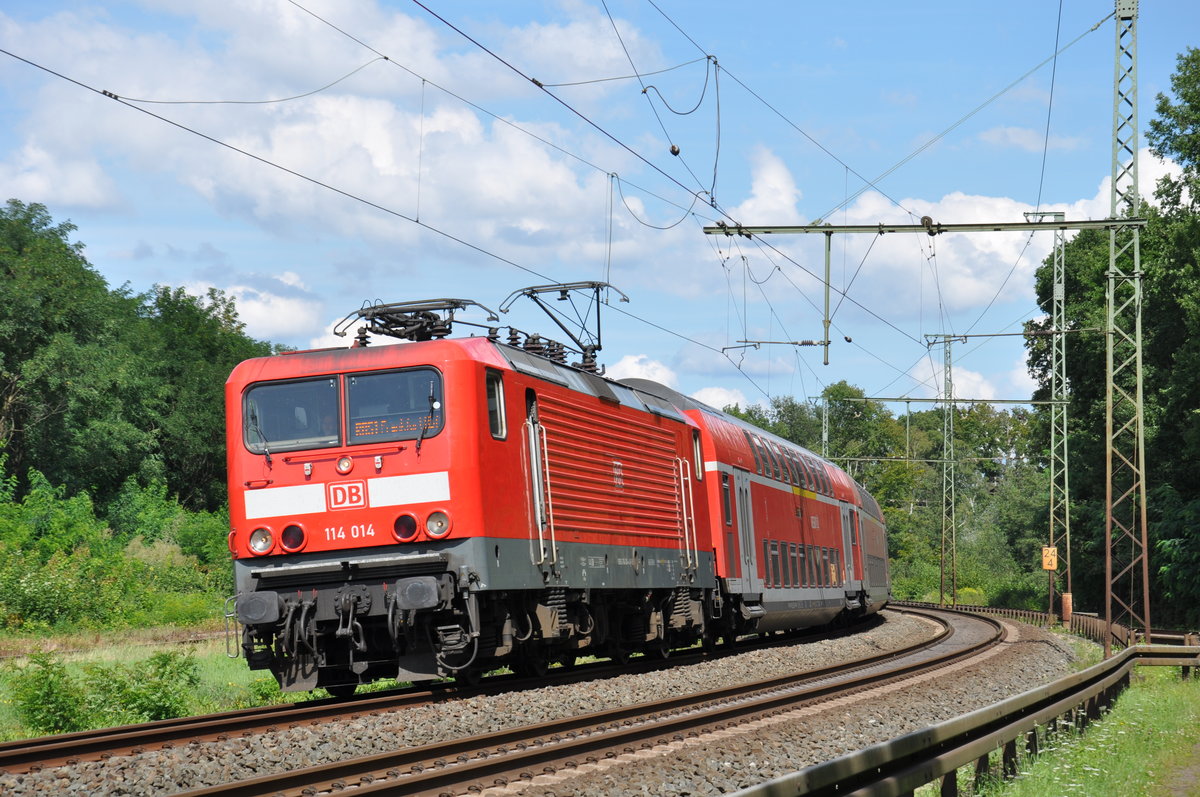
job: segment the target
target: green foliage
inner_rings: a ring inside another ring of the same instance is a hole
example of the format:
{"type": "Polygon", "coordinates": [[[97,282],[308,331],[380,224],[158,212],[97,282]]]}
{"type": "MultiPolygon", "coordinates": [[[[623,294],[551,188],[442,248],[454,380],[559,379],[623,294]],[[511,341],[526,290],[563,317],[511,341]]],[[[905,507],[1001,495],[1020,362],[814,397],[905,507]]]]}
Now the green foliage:
{"type": "MultiPolygon", "coordinates": [[[[51,486],[43,475],[32,470],[27,478],[31,488],[21,500],[0,502],[0,628],[32,632],[50,629],[120,627],[125,624],[193,624],[218,615],[221,595],[228,594],[231,578],[225,541],[226,520],[207,513],[188,513],[158,487],[144,488],[130,487],[121,506],[114,513],[129,522],[128,529],[115,535],[98,516],[87,493],[68,496],[64,488],[51,486]],[[136,528],[148,529],[147,536],[127,536],[136,528]]],[[[11,484],[11,480],[0,477],[0,484],[11,484]]]]}
{"type": "Polygon", "coordinates": [[[275,677],[262,677],[252,681],[248,687],[252,700],[252,705],[274,705],[284,702],[283,693],[275,677]]]}
{"type": "Polygon", "coordinates": [[[176,652],[164,651],[155,653],[143,662],[133,665],[87,665],[84,669],[84,689],[87,709],[93,726],[128,724],[187,716],[190,712],[193,691],[199,682],[197,664],[192,657],[176,652]]]}
{"type": "Polygon", "coordinates": [[[9,455],[8,467],[18,475],[34,468],[71,494],[86,492],[106,506],[131,477],[146,486],[161,480],[186,508],[216,512],[224,502],[223,385],[230,370],[240,360],[272,353],[271,345],[246,337],[232,300],[215,290],[202,297],[191,296],[182,289],[157,286],[143,296],[109,288],[83,256],[83,246],[68,239],[74,228],[70,223],[54,224],[46,207],[10,200],[0,212],[0,445],[9,455]]]}
{"type": "Polygon", "coordinates": [[[84,665],[80,677],[73,677],[61,661],[45,653],[34,654],[27,665],[16,669],[10,678],[10,690],[20,718],[34,732],[45,734],[130,724],[186,716],[194,710],[194,693],[200,679],[196,662],[191,656],[169,651],[155,653],[145,660],[132,664],[105,665],[93,663],[84,665]]]}
{"type": "Polygon", "coordinates": [[[30,657],[29,663],[15,672],[10,679],[10,691],[19,717],[26,726],[36,733],[44,735],[82,730],[88,726],[84,707],[86,700],[85,694],[80,685],[70,678],[62,662],[45,653],[37,653],[30,657]]]}
{"type": "MultiPolygon", "coordinates": [[[[1152,617],[1157,625],[1193,625],[1200,620],[1200,590],[1194,575],[1200,560],[1200,535],[1195,531],[1200,488],[1194,465],[1200,458],[1200,212],[1200,138],[1195,124],[1200,115],[1200,50],[1191,47],[1180,56],[1171,83],[1173,97],[1160,94],[1147,137],[1156,156],[1173,158],[1183,174],[1162,178],[1155,193],[1157,205],[1142,206],[1147,223],[1141,234],[1141,264],[1144,272],[1142,325],[1143,405],[1150,544],[1152,617]]],[[[1098,606],[1103,599],[1105,578],[1095,563],[1104,561],[1104,519],[1108,476],[1105,469],[1106,361],[1104,335],[1080,333],[1066,337],[1066,354],[1070,394],[1069,417],[1073,547],[1073,581],[1077,606],[1098,606]]],[[[1105,325],[1109,235],[1102,231],[1084,231],[1067,244],[1065,310],[1069,328],[1102,329],[1105,325]]],[[[1028,344],[1031,369],[1041,384],[1037,398],[1049,397],[1049,338],[1032,338],[1028,344]]],[[[1050,312],[1052,265],[1048,262],[1038,271],[1036,286],[1040,306],[1050,312]]],[[[1034,429],[1039,450],[1049,451],[1048,411],[1039,410],[1034,429]]],[[[1131,273],[1134,264],[1125,261],[1120,269],[1131,273]]],[[[1029,325],[1045,329],[1046,323],[1029,325]]]]}

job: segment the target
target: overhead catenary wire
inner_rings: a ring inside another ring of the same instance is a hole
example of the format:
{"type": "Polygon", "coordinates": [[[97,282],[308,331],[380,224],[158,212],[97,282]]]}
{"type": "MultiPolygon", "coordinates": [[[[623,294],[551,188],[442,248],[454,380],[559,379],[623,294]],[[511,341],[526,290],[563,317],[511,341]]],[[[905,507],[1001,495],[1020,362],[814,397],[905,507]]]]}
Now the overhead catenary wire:
{"type": "Polygon", "coordinates": [[[624,81],[664,74],[707,60],[707,57],[698,58],[673,66],[632,75],[607,77],[576,81],[555,83],[542,81],[542,85],[548,88],[571,87],[596,84],[605,82],[624,81]]]}
{"type": "MultiPolygon", "coordinates": [[[[825,218],[837,210],[846,208],[850,203],[871,187],[914,218],[917,214],[879,188],[876,184],[958,127],[1049,62],[1057,63],[1057,56],[1071,47],[1089,33],[1099,28],[1113,14],[1109,14],[1064,47],[1059,47],[1060,40],[1057,34],[1053,54],[925,143],[873,180],[868,180],[733,74],[729,74],[740,86],[777,116],[842,166],[848,174],[852,173],[864,182],[864,186],[852,194],[848,192],[840,203],[818,217],[825,218]]],[[[939,306],[938,318],[944,334],[949,322],[948,313],[943,298],[935,247],[931,242],[928,260],[934,280],[939,306]]],[[[685,31],[653,0],[647,0],[652,7],[699,51],[707,56],[707,50],[685,31]]],[[[1020,255],[988,305],[969,329],[974,329],[1001,293],[1020,262],[1020,255]]],[[[862,267],[861,262],[853,280],[841,290],[837,306],[831,316],[840,308],[862,267]]],[[[1061,6],[1060,2],[1059,25],[1061,30],[1061,6]]],[[[926,347],[923,356],[930,356],[926,347]]],[[[883,318],[872,313],[879,321],[883,318]]],[[[919,343],[916,339],[904,333],[908,337],[919,343]]]]}
{"type": "MultiPolygon", "coordinates": [[[[609,10],[605,0],[601,0],[601,4],[604,9],[616,37],[631,67],[634,71],[638,81],[642,88],[642,95],[645,96],[655,118],[668,141],[671,145],[671,152],[683,163],[684,167],[696,182],[698,186],[702,185],[687,161],[682,155],[679,148],[671,138],[670,134],[657,109],[647,93],[647,88],[637,67],[621,35],[615,20],[609,10]]],[[[707,85],[707,68],[706,70],[706,87],[707,85]]]]}
{"type": "Polygon", "coordinates": [[[412,2],[522,78],[536,86],[557,103],[608,139],[683,190],[691,194],[697,194],[678,179],[621,140],[584,114],[546,88],[535,78],[527,74],[455,25],[431,9],[419,0],[412,0],[412,2]]]}
{"type": "MultiPolygon", "coordinates": [[[[418,226],[478,253],[550,282],[557,281],[552,277],[411,216],[325,182],[246,150],[147,109],[126,101],[113,92],[98,88],[14,53],[1,47],[0,53],[81,88],[112,100],[126,107],[274,169],[346,198],[418,226]]],[[[614,305],[609,307],[632,319],[721,355],[720,350],[614,305]]],[[[741,369],[737,369],[740,375],[769,399],[769,394],[759,386],[757,382],[741,369]]]]}
{"type": "Polygon", "coordinates": [[[172,100],[137,98],[122,96],[123,100],[133,103],[175,105],[194,105],[217,104],[244,105],[262,105],[288,102],[306,98],[323,92],[335,86],[375,63],[390,60],[386,55],[380,55],[339,78],[319,88],[296,95],[282,98],[258,100],[172,100]]]}
{"type": "MultiPolygon", "coordinates": [[[[615,173],[565,148],[478,104],[406,66],[393,57],[381,52],[363,40],[309,9],[295,0],[287,0],[290,4],[321,23],[382,58],[392,65],[421,81],[423,86],[428,85],[498,122],[602,174],[608,175],[615,173]]],[[[620,178],[624,184],[633,188],[666,204],[672,205],[681,210],[689,210],[685,206],[626,179],[620,178]]],[[[685,187],[685,191],[693,198],[692,207],[695,207],[695,193],[685,187]]]]}
{"type": "Polygon", "coordinates": [[[1011,82],[946,128],[926,141],[861,188],[821,215],[821,218],[827,217],[872,188],[879,190],[876,184],[884,179],[925,151],[1021,83],[1027,78],[1055,59],[1089,34],[1099,29],[1102,24],[1115,15],[1115,11],[1108,14],[1067,44],[1011,82]]]}

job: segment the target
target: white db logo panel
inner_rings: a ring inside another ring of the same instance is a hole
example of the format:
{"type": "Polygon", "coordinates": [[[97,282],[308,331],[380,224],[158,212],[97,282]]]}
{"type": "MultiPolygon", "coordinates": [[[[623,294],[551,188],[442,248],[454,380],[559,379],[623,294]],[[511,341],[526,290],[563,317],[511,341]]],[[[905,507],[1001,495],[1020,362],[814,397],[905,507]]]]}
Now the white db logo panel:
{"type": "Polygon", "coordinates": [[[365,480],[331,483],[327,485],[327,495],[328,509],[333,510],[365,508],[367,504],[367,493],[365,480]]]}

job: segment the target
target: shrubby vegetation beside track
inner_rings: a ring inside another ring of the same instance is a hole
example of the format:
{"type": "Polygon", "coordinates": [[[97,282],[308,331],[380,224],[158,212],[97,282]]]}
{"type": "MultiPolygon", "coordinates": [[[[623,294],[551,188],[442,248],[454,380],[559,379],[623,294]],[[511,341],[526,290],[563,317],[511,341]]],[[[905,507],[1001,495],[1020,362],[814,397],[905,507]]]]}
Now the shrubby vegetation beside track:
{"type": "Polygon", "coordinates": [[[11,200],[0,211],[0,629],[20,632],[191,623],[214,616],[230,586],[226,536],[222,385],[232,366],[242,359],[270,353],[274,347],[245,336],[232,301],[215,291],[202,298],[163,285],[139,295],[124,287],[112,290],[84,258],[82,244],[70,241],[73,225],[53,222],[46,207],[11,200]]]}

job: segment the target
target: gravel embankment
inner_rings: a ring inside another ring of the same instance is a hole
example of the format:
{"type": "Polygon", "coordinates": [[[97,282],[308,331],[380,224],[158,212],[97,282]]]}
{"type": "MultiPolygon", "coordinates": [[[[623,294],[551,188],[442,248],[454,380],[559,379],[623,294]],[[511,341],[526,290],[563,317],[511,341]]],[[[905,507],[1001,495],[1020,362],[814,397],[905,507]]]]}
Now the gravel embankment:
{"type": "Polygon", "coordinates": [[[484,797],[519,794],[523,797],[616,797],[665,794],[692,796],[727,794],[981,708],[1068,674],[1075,656],[1065,642],[1044,630],[1022,625],[1006,646],[982,665],[957,665],[896,689],[884,687],[865,696],[841,699],[754,724],[752,728],[727,731],[696,742],[676,744],[670,755],[633,754],[579,768],[572,777],[544,776],[528,786],[519,785],[485,792],[484,797]]]}
{"type": "MultiPolygon", "coordinates": [[[[491,697],[473,697],[429,707],[219,742],[207,742],[25,775],[0,775],[0,793],[16,795],[74,794],[151,795],[168,794],[348,758],[592,712],[832,665],[903,646],[934,634],[934,625],[918,618],[887,613],[887,622],[875,629],[843,639],[806,642],[643,675],[632,675],[600,682],[558,686],[491,697]]],[[[577,777],[561,782],[533,781],[521,795],[722,794],[966,712],[1063,675],[1069,668],[1070,654],[1063,643],[1037,629],[1022,626],[1020,638],[984,666],[951,671],[887,697],[831,703],[797,712],[753,735],[727,731],[719,741],[686,745],[667,758],[618,758],[618,770],[601,765],[579,769],[577,777]]]]}

